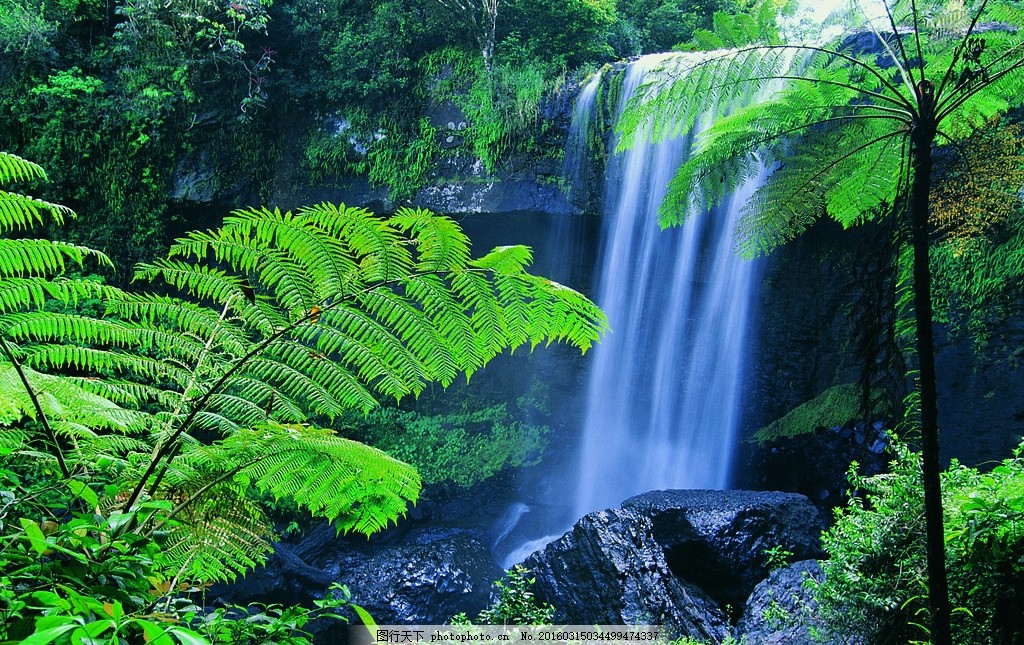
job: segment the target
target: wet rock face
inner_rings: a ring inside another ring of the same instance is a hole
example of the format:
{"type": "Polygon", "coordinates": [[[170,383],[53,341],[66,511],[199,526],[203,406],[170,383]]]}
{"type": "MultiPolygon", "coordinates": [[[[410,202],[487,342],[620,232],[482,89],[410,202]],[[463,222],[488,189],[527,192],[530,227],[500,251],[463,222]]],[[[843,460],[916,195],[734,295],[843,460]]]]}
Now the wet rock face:
{"type": "Polygon", "coordinates": [[[763,551],[780,546],[802,559],[820,556],[819,538],[822,522],[817,510],[805,497],[793,494],[744,491],[655,491],[628,499],[621,508],[596,512],[581,519],[570,532],[524,562],[536,578],[535,591],[540,600],[553,604],[561,613],[555,619],[576,623],[654,623],[674,626],[679,635],[719,642],[731,633],[724,606],[741,607],[756,585],[768,575],[763,551]]]}
{"type": "Polygon", "coordinates": [[[445,624],[455,614],[465,611],[471,615],[488,606],[492,582],[503,575],[486,548],[473,537],[463,532],[436,530],[421,535],[404,545],[380,550],[369,557],[350,552],[332,562],[328,560],[322,563],[324,570],[345,583],[352,593],[353,601],[363,607],[381,624],[445,624]]]}
{"type": "Polygon", "coordinates": [[[823,524],[816,508],[802,495],[774,492],[677,490],[649,492],[626,500],[622,508],[633,509],[652,520],[655,540],[663,547],[668,564],[674,575],[698,586],[723,605],[741,606],[756,585],[768,575],[764,552],[777,546],[791,552],[797,560],[822,556],[819,540],[823,524]]]}
{"type": "Polygon", "coordinates": [[[822,642],[813,635],[823,633],[824,627],[816,619],[816,604],[813,597],[813,592],[804,584],[807,579],[823,580],[823,573],[817,560],[804,560],[772,572],[768,578],[758,584],[745,606],[743,615],[736,628],[738,637],[746,645],[812,645],[822,642]]]}
{"type": "Polygon", "coordinates": [[[213,590],[213,594],[226,602],[244,604],[255,601],[286,604],[306,604],[325,595],[333,581],[341,582],[350,589],[353,602],[363,607],[381,624],[445,624],[455,613],[466,612],[472,615],[489,605],[492,583],[503,575],[486,548],[470,531],[446,528],[429,528],[410,533],[394,543],[365,542],[361,544],[335,536],[333,528],[324,524],[297,545],[278,544],[266,565],[251,572],[243,579],[226,588],[213,590]]]}
{"type": "Polygon", "coordinates": [[[633,510],[613,509],[589,514],[580,520],[570,532],[526,560],[525,565],[536,579],[534,590],[538,598],[556,606],[556,621],[577,624],[654,624],[675,626],[679,633],[720,643],[729,633],[728,623],[722,610],[700,590],[673,575],[667,564],[662,547],[654,539],[652,521],[633,510]]]}
{"type": "Polygon", "coordinates": [[[886,471],[891,456],[887,450],[889,443],[888,433],[881,421],[870,424],[859,422],[840,427],[820,428],[809,434],[778,439],[764,445],[756,446],[751,459],[753,475],[749,483],[758,489],[791,491],[805,495],[823,512],[830,513],[833,508],[848,503],[849,480],[847,475],[849,464],[855,461],[859,464],[858,472],[868,477],[886,471]]]}

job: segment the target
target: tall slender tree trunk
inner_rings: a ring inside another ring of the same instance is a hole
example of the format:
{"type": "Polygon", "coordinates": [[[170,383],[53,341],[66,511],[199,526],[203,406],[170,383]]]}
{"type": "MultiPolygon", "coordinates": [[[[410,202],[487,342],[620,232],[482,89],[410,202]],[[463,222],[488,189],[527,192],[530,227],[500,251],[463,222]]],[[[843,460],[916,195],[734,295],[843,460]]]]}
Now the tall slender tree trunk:
{"type": "Polygon", "coordinates": [[[934,114],[934,86],[925,80],[918,84],[919,118],[911,134],[911,151],[913,170],[910,200],[910,214],[912,230],[914,295],[919,373],[923,484],[925,511],[928,585],[931,616],[931,637],[933,645],[951,645],[950,605],[945,563],[945,547],[940,475],[939,438],[930,269],[929,260],[929,198],[932,168],[932,146],[936,133],[934,114]]]}

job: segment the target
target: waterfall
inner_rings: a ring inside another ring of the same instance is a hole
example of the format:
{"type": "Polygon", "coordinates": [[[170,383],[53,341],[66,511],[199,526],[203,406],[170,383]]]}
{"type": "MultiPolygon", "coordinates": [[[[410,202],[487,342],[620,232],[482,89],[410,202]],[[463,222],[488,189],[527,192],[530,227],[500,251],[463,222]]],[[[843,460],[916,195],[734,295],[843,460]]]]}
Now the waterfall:
{"type": "MultiPolygon", "coordinates": [[[[682,227],[660,231],[657,214],[668,184],[689,151],[694,133],[656,143],[645,142],[642,132],[630,150],[614,156],[609,164],[598,264],[596,300],[608,316],[613,332],[594,350],[587,389],[574,516],[616,505],[629,496],[649,490],[671,488],[727,488],[741,406],[748,328],[758,273],[757,264],[736,257],[732,236],[740,208],[759,183],[756,178],[745,183],[714,212],[695,214],[682,227]]],[[[654,70],[675,53],[646,56],[628,65],[622,93],[623,106],[642,83],[658,82],[654,70]]]]}
{"type": "MultiPolygon", "coordinates": [[[[606,169],[604,203],[596,264],[594,300],[606,311],[612,330],[592,352],[582,396],[585,400],[575,486],[559,481],[549,488],[551,506],[567,501],[560,514],[534,515],[531,525],[502,529],[503,542],[496,555],[506,568],[553,540],[584,513],[619,505],[627,497],[654,489],[728,487],[743,399],[748,339],[759,272],[758,263],[740,259],[735,252],[733,234],[742,207],[764,177],[748,178],[714,211],[693,214],[682,227],[660,230],[657,213],[671,179],[690,153],[691,144],[708,118],[703,116],[693,132],[656,143],[648,142],[641,128],[628,151],[611,156],[606,169]],[[561,489],[569,493],[556,500],[561,489]]],[[[588,153],[586,139],[601,78],[587,84],[576,103],[563,173],[568,181],[580,182],[588,153]]],[[[645,56],[626,66],[618,114],[641,85],[658,87],[660,66],[691,54],[668,53],[645,56]]],[[[573,253],[575,246],[566,246],[560,222],[549,240],[563,253],[573,253]]],[[[520,526],[526,509],[509,508],[520,526]]]]}
{"type": "Polygon", "coordinates": [[[566,182],[569,202],[577,206],[581,200],[581,194],[586,193],[590,151],[589,140],[591,129],[591,123],[595,110],[597,93],[602,81],[602,75],[600,71],[593,75],[577,96],[569,129],[562,171],[562,179],[566,182]]]}

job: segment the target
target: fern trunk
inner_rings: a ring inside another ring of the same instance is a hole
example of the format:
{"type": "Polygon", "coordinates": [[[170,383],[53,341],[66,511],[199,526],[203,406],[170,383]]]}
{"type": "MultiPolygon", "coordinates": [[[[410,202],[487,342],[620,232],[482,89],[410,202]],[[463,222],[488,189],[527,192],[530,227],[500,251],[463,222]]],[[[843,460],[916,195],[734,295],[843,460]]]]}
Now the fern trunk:
{"type": "Polygon", "coordinates": [[[927,80],[918,85],[920,116],[911,135],[911,150],[913,169],[910,202],[913,253],[914,299],[916,326],[916,345],[919,363],[920,415],[922,442],[922,466],[926,529],[927,568],[931,621],[931,640],[934,645],[952,645],[948,583],[946,575],[943,512],[941,493],[936,373],[933,333],[933,318],[929,256],[929,201],[932,167],[932,148],[936,131],[933,107],[933,88],[927,80]]]}

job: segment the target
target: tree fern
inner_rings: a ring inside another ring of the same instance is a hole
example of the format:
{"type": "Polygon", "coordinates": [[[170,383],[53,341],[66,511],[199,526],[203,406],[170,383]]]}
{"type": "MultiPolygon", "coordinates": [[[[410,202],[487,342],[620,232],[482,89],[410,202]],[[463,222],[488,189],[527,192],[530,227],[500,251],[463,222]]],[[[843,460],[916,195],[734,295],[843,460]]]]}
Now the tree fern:
{"type": "Polygon", "coordinates": [[[135,279],[163,293],[121,292],[92,283],[91,292],[48,277],[70,261],[81,264],[89,250],[27,241],[0,271],[0,334],[13,369],[31,378],[18,380],[35,411],[20,405],[19,412],[50,422],[51,452],[68,461],[67,475],[97,459],[113,467],[124,490],[116,499],[123,514],[152,509],[120,526],[143,533],[170,528],[166,554],[181,576],[203,579],[231,577],[263,559],[269,548],[266,520],[246,496],[251,489],[290,498],[343,529],[371,533],[396,520],[417,497],[421,481],[413,469],[375,450],[308,424],[313,417],[332,418],[349,409],[370,410],[380,397],[397,398],[421,392],[432,381],[448,386],[461,372],[469,376],[500,352],[530,343],[566,341],[585,351],[606,327],[604,317],[594,304],[576,292],[525,272],[532,255],[523,247],[503,247],[477,260],[470,259],[468,240],[454,222],[423,210],[404,209],[387,219],[361,209],[323,204],[291,212],[263,209],[236,211],[217,230],[192,233],[174,243],[167,257],[138,266],[135,279]],[[68,305],[86,294],[102,299],[106,314],[99,319],[67,309],[42,311],[47,300],[61,296],[68,305]]]}
{"type": "MultiPolygon", "coordinates": [[[[943,143],[961,144],[978,128],[1019,102],[1024,90],[1024,12],[1019,3],[1002,0],[969,0],[953,3],[910,0],[881,0],[882,17],[869,18],[872,12],[855,0],[836,22],[875,35],[877,53],[867,55],[837,45],[775,44],[771,33],[758,44],[731,50],[678,57],[665,71],[665,78],[636,96],[621,122],[623,144],[628,146],[638,137],[656,139],[691,132],[701,120],[714,120],[709,129],[699,133],[693,156],[670,185],[662,215],[662,225],[675,225],[719,202],[759,166],[775,171],[749,203],[740,225],[739,250],[748,254],[767,252],[807,228],[817,217],[828,216],[847,226],[890,214],[907,219],[913,253],[914,302],[920,394],[933,639],[940,645],[950,644],[950,614],[944,564],[929,249],[934,226],[930,212],[934,148],[943,143]],[[774,97],[759,103],[748,99],[775,85],[774,97]]],[[[728,46],[747,36],[742,25],[720,17],[715,24],[717,35],[704,41],[728,46]]]]}

